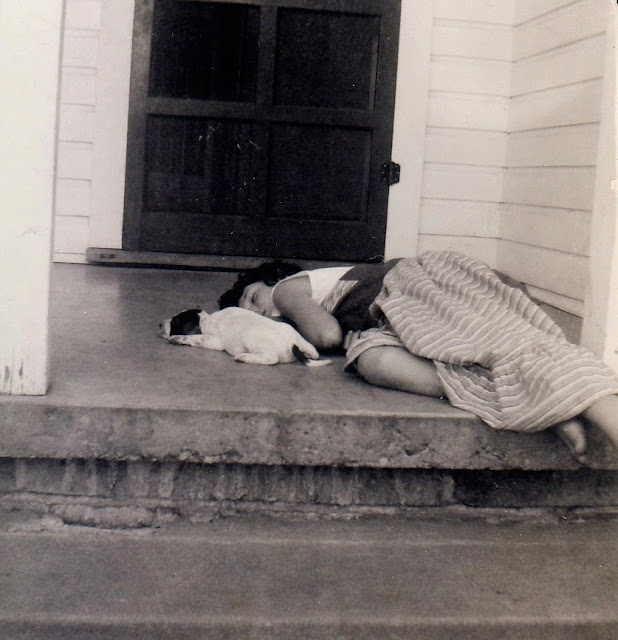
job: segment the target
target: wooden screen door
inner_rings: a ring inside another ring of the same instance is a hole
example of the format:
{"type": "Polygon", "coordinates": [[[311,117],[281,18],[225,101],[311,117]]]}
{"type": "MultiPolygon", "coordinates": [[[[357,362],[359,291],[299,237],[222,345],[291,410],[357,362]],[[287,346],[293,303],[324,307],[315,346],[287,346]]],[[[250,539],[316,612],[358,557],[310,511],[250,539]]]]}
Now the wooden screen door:
{"type": "Polygon", "coordinates": [[[341,260],[368,260],[383,255],[389,182],[385,175],[390,159],[397,59],[400,0],[139,0],[136,4],[133,51],[123,248],[128,250],[341,260]]]}

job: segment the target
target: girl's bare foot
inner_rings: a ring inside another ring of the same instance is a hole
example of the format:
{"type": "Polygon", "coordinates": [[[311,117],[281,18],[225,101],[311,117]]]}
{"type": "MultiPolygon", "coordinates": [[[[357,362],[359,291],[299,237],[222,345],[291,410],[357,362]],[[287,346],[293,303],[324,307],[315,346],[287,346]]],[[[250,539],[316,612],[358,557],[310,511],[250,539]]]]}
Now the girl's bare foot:
{"type": "Polygon", "coordinates": [[[580,420],[576,419],[572,419],[555,426],[554,428],[559,437],[564,441],[574,458],[582,464],[586,463],[585,455],[587,450],[587,440],[584,427],[580,420]]]}

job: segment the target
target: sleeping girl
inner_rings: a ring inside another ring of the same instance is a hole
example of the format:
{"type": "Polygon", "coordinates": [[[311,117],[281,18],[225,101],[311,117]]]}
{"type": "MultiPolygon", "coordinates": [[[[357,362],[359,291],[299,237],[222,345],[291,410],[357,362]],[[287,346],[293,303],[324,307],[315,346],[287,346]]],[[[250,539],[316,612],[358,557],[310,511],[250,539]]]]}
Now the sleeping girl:
{"type": "Polygon", "coordinates": [[[577,459],[585,462],[586,438],[582,418],[600,428],[618,448],[618,380],[613,371],[591,352],[567,341],[561,329],[520,289],[483,263],[453,251],[429,251],[416,258],[395,259],[382,264],[303,270],[297,265],[281,261],[269,262],[240,274],[232,288],[219,298],[219,307],[238,306],[272,318],[282,317],[290,321],[307,340],[322,351],[343,348],[346,354],[346,369],[356,372],[370,384],[429,396],[446,397],[453,406],[472,412],[493,428],[529,432],[554,427],[577,459]]]}

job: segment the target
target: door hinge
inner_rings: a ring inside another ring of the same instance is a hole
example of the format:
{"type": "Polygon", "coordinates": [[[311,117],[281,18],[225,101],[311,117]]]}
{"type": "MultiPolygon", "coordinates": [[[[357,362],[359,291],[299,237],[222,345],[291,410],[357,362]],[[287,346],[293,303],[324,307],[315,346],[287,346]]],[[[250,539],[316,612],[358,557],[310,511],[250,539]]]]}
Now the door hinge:
{"type": "Polygon", "coordinates": [[[400,165],[392,161],[389,161],[382,164],[380,176],[381,176],[381,181],[386,183],[389,187],[400,182],[400,173],[401,169],[400,165]]]}

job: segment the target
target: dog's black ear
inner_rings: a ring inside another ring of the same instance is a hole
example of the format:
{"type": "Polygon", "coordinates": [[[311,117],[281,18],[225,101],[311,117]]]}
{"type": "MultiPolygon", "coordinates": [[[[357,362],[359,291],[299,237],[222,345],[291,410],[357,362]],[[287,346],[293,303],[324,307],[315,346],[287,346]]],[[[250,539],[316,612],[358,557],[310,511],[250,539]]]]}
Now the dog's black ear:
{"type": "Polygon", "coordinates": [[[176,335],[193,335],[201,333],[200,324],[200,317],[201,309],[197,308],[185,310],[172,318],[170,324],[170,337],[176,335]]]}

